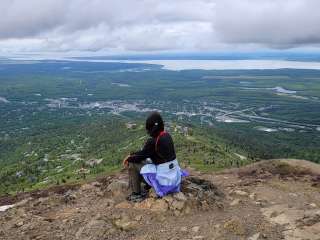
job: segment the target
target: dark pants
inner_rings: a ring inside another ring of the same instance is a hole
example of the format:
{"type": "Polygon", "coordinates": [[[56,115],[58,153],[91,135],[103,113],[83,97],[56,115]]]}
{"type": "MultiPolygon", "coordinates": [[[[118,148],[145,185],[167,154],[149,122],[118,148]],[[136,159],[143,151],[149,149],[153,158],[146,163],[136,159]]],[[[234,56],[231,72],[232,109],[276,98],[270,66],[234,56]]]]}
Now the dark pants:
{"type": "Polygon", "coordinates": [[[143,162],[140,163],[129,163],[128,174],[129,172],[129,185],[132,192],[137,193],[141,193],[141,183],[144,182],[145,182],[142,175],[140,173],[141,168],[146,164],[143,162]]]}

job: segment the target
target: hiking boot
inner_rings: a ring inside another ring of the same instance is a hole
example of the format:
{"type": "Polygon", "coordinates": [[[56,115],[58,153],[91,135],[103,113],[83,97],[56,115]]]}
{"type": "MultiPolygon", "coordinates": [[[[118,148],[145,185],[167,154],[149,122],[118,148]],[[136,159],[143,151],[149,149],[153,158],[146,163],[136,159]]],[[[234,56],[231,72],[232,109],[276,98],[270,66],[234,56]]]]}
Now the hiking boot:
{"type": "Polygon", "coordinates": [[[151,188],[152,187],[148,185],[144,185],[143,188],[142,192],[141,190],[141,194],[143,197],[147,197],[149,193],[149,191],[151,188]]]}
{"type": "Polygon", "coordinates": [[[141,193],[132,193],[126,198],[128,201],[135,202],[140,202],[144,200],[145,199],[145,195],[144,197],[141,193]]]}

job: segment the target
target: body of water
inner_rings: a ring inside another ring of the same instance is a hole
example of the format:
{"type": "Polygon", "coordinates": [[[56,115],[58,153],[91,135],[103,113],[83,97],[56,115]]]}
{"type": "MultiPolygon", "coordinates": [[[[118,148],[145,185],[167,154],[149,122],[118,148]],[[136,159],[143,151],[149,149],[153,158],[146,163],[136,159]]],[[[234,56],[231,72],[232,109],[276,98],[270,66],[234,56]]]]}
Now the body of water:
{"type": "Polygon", "coordinates": [[[92,59],[62,58],[40,58],[35,57],[31,58],[16,58],[18,57],[10,59],[13,61],[24,61],[28,60],[31,62],[38,63],[35,61],[48,60],[61,60],[65,61],[88,62],[95,62],[100,63],[107,62],[128,63],[155,64],[163,66],[163,69],[176,71],[183,70],[199,69],[204,70],[239,70],[262,69],[282,69],[286,68],[291,69],[309,69],[320,70],[320,62],[295,61],[279,60],[114,60],[92,59]]]}
{"type": "Polygon", "coordinates": [[[256,69],[280,69],[284,68],[297,69],[320,69],[320,62],[301,62],[297,61],[275,60],[150,60],[146,61],[126,61],[124,62],[145,63],[162,65],[164,69],[171,70],[183,70],[192,69],[215,70],[233,70],[237,69],[241,70],[256,69]]]}

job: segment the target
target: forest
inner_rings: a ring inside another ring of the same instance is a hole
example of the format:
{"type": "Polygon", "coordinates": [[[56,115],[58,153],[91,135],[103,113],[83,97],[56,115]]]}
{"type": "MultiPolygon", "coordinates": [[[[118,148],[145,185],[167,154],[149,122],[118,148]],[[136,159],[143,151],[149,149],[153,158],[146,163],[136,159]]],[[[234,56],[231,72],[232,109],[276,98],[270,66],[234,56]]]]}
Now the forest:
{"type": "Polygon", "coordinates": [[[144,120],[150,111],[160,111],[165,120],[167,129],[173,135],[179,161],[184,166],[209,171],[238,166],[263,159],[282,158],[299,158],[320,163],[320,71],[287,69],[271,70],[197,70],[169,71],[158,65],[133,63],[100,63],[80,61],[18,61],[0,60],[0,194],[19,192],[67,182],[72,182],[119,170],[124,156],[133,151],[139,149],[147,137],[144,127],[144,120]]]}

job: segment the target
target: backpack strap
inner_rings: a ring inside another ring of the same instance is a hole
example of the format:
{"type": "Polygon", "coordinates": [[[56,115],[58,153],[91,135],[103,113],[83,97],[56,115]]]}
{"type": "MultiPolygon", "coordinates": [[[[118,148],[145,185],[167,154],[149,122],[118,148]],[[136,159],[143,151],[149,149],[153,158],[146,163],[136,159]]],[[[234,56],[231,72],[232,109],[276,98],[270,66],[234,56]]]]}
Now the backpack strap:
{"type": "Polygon", "coordinates": [[[158,144],[160,137],[164,136],[164,135],[168,133],[165,131],[161,131],[159,135],[157,137],[155,145],[155,149],[156,153],[158,149],[158,144]]]}

